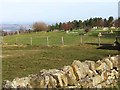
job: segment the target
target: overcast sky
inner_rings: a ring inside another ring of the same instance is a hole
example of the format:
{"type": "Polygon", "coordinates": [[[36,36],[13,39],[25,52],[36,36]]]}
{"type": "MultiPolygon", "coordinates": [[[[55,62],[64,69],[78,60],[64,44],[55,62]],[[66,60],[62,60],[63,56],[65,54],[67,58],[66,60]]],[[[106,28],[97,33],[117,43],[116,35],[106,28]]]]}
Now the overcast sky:
{"type": "Polygon", "coordinates": [[[1,6],[0,10],[1,15],[2,23],[9,23],[13,24],[17,23],[32,23],[38,21],[43,21],[47,23],[51,23],[67,21],[71,21],[76,19],[79,20],[79,19],[83,20],[87,19],[91,17],[100,17],[107,18],[110,16],[114,16],[112,17],[117,18],[118,16],[118,1],[120,0],[1,0],[0,2],[1,6]]]}

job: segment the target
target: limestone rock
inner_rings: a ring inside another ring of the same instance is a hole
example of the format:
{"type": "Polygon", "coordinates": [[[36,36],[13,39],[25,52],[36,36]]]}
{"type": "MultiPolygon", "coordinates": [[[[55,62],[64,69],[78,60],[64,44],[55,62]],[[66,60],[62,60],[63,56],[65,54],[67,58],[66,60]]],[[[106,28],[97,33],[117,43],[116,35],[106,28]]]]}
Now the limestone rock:
{"type": "Polygon", "coordinates": [[[15,87],[12,86],[12,82],[8,80],[4,80],[2,83],[2,88],[5,89],[10,89],[15,87]]]}
{"type": "Polygon", "coordinates": [[[74,61],[71,66],[64,66],[63,68],[59,69],[54,69],[44,70],[46,69],[41,70],[38,74],[34,74],[27,76],[29,77],[17,78],[13,79],[13,81],[5,80],[3,81],[2,86],[3,90],[15,88],[16,90],[19,89],[26,89],[43,88],[78,88],[107,88],[112,86],[116,86],[118,77],[119,77],[118,68],[118,60],[120,60],[120,56],[119,55],[115,55],[117,56],[114,56],[102,59],[103,60],[98,60],[97,62],[91,61],[86,60],[85,62],[81,62],[77,60],[74,61]]]}
{"type": "Polygon", "coordinates": [[[72,67],[77,79],[77,80],[81,80],[80,79],[85,77],[87,75],[91,75],[92,74],[91,70],[90,70],[88,65],[85,63],[81,63],[83,62],[77,61],[76,60],[72,63],[72,67]]]}
{"type": "Polygon", "coordinates": [[[110,61],[113,63],[113,67],[118,67],[118,62],[120,59],[120,55],[118,55],[110,57],[110,61]]]}
{"type": "MultiPolygon", "coordinates": [[[[57,86],[57,82],[55,78],[52,76],[51,75],[51,71],[53,70],[41,70],[39,74],[32,79],[31,80],[31,86],[35,88],[35,87],[40,88],[55,88],[57,86]]],[[[60,71],[55,69],[54,69],[53,72],[60,71]]]]}
{"type": "Polygon", "coordinates": [[[113,63],[108,59],[110,58],[107,58],[103,60],[106,64],[107,66],[107,70],[109,70],[113,69],[113,63]]]}
{"type": "Polygon", "coordinates": [[[50,83],[49,88],[56,88],[57,84],[57,83],[56,79],[51,76],[49,76],[50,81],[49,83],[49,85],[50,83]]]}
{"type": "Polygon", "coordinates": [[[107,66],[105,62],[102,62],[100,66],[96,67],[96,70],[100,71],[98,70],[102,71],[101,72],[105,70],[106,70],[107,66]]]}
{"type": "Polygon", "coordinates": [[[103,81],[102,77],[100,75],[96,75],[96,76],[92,78],[93,82],[93,87],[94,87],[99,84],[103,81]]]}
{"type": "Polygon", "coordinates": [[[13,79],[13,81],[12,82],[7,80],[2,83],[4,83],[3,88],[7,88],[5,89],[9,88],[7,89],[12,88],[10,89],[15,88],[31,88],[30,82],[30,78],[29,77],[26,77],[22,78],[17,78],[13,79]]]}
{"type": "Polygon", "coordinates": [[[77,83],[76,77],[74,73],[73,68],[70,66],[64,66],[62,70],[64,70],[62,71],[66,73],[65,74],[67,77],[67,82],[68,84],[64,86],[71,85],[79,86],[78,81],[77,83]]]}
{"type": "Polygon", "coordinates": [[[85,61],[85,62],[89,67],[90,70],[92,70],[94,75],[98,75],[97,74],[95,67],[95,62],[93,61],[85,61]]]}

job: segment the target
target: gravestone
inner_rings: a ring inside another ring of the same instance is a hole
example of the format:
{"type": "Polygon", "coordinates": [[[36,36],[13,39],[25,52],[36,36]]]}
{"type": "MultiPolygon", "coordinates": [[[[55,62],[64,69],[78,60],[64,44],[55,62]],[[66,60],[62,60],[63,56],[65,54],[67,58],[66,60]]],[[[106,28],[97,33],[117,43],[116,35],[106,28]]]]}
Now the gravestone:
{"type": "Polygon", "coordinates": [[[116,36],[115,42],[114,42],[113,46],[120,47],[120,41],[119,43],[118,38],[120,38],[120,36],[116,36]]]}

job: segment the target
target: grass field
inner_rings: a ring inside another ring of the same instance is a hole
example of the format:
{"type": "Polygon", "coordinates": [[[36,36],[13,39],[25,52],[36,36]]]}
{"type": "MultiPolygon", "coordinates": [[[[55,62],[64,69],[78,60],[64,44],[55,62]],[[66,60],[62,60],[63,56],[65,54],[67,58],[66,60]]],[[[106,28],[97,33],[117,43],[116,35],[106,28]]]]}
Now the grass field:
{"type": "MultiPolygon", "coordinates": [[[[65,65],[71,65],[71,63],[75,60],[82,60],[80,61],[89,60],[98,60],[109,55],[115,55],[119,53],[117,50],[110,50],[96,49],[99,47],[98,44],[98,38],[97,36],[100,31],[92,31],[87,34],[88,35],[83,36],[83,44],[80,44],[81,40],[79,34],[80,33],[84,33],[83,31],[79,31],[79,33],[75,33],[65,34],[67,33],[60,31],[62,32],[46,32],[48,33],[43,32],[27,34],[20,35],[8,36],[3,37],[3,41],[9,44],[15,44],[17,38],[19,44],[23,44],[23,46],[9,46],[3,45],[3,53],[2,51],[3,57],[2,62],[3,76],[3,80],[7,79],[10,80],[11,80],[16,77],[20,77],[27,76],[30,74],[38,73],[41,69],[61,68],[62,67],[65,65]],[[50,46],[48,48],[46,45],[46,39],[47,35],[49,38],[49,42],[50,46]],[[64,44],[66,45],[61,45],[61,39],[62,35],[64,38],[64,44]],[[34,38],[33,39],[33,44],[31,47],[30,42],[30,37],[34,38]],[[96,43],[94,44],[86,44],[88,43],[96,43]]],[[[101,43],[110,44],[111,44],[115,41],[115,37],[119,32],[117,31],[112,34],[108,34],[106,30],[101,38],[101,43]]]]}
{"type": "MultiPolygon", "coordinates": [[[[45,33],[47,32],[42,32],[27,34],[17,35],[9,36],[5,36],[3,39],[3,41],[9,44],[15,44],[15,43],[19,44],[30,45],[31,43],[31,36],[32,38],[32,44],[35,45],[45,46],[47,44],[46,40],[47,41],[46,39],[48,36],[49,40],[49,45],[53,45],[57,46],[61,45],[61,38],[63,35],[64,39],[64,44],[67,45],[76,45],[80,44],[81,40],[81,36],[78,34],[82,34],[84,33],[83,30],[79,30],[78,33],[72,33],[66,34],[66,32],[49,32],[45,33]]],[[[87,35],[82,36],[83,42],[84,43],[98,43],[98,33],[101,31],[93,30],[91,32],[87,33],[87,35]]],[[[101,38],[101,43],[112,43],[116,40],[115,39],[116,34],[120,34],[120,32],[116,31],[116,32],[112,34],[108,33],[108,31],[104,31],[104,33],[102,30],[103,36],[101,38]]],[[[74,32],[76,32],[75,30],[74,32]]]]}

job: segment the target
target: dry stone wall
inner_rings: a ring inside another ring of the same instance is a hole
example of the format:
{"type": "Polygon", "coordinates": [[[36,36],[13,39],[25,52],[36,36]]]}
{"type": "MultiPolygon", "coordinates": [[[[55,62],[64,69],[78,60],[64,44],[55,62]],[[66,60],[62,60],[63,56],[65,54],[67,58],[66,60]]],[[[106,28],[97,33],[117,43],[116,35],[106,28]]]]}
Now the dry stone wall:
{"type": "Polygon", "coordinates": [[[70,66],[64,66],[64,67],[60,69],[56,69],[44,70],[46,69],[41,70],[38,74],[29,75],[28,77],[18,78],[13,79],[13,81],[5,80],[3,82],[3,89],[7,89],[16,88],[16,89],[21,88],[27,89],[44,88],[106,88],[111,87],[117,85],[117,81],[119,77],[118,68],[118,62],[120,59],[120,55],[117,55],[115,56],[104,58],[95,62],[94,61],[90,61],[86,60],[87,61],[82,62],[78,60],[73,61],[72,65],[70,66]]]}

